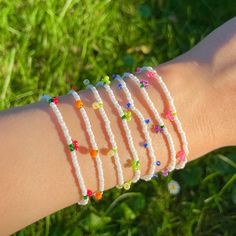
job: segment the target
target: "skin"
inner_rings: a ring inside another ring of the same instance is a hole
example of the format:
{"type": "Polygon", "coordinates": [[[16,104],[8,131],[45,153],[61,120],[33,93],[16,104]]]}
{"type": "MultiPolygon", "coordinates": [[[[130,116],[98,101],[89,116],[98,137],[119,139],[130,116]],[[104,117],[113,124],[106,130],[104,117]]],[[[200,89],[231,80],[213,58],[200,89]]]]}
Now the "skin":
{"type": "MultiPolygon", "coordinates": [[[[59,126],[51,109],[46,102],[37,102],[21,107],[14,108],[0,112],[0,151],[1,155],[0,162],[0,185],[2,194],[0,198],[0,235],[9,235],[38,220],[54,212],[71,205],[77,202],[81,195],[70,160],[70,154],[59,126]]],[[[235,134],[236,126],[235,116],[236,112],[236,85],[235,81],[236,75],[236,19],[235,17],[214,31],[189,51],[170,61],[155,67],[158,72],[163,78],[175,101],[176,111],[188,138],[190,154],[187,158],[191,161],[217,148],[236,144],[236,138],[235,134]]],[[[71,136],[79,141],[80,149],[77,155],[87,188],[97,191],[97,180],[95,164],[88,154],[89,141],[80,112],[75,108],[73,97],[69,95],[59,96],[59,108],[69,129],[71,136]]],[[[90,91],[86,90],[79,92],[92,124],[97,143],[100,149],[100,156],[103,163],[106,190],[113,188],[117,183],[115,167],[112,158],[108,158],[106,154],[110,147],[108,138],[98,111],[94,111],[91,107],[94,99],[90,91]]],[[[128,148],[124,132],[121,126],[121,121],[103,88],[99,88],[99,92],[103,99],[105,109],[111,121],[112,128],[118,145],[120,158],[126,182],[132,178],[133,172],[129,164],[132,157],[128,148]]],[[[142,175],[147,172],[150,161],[148,153],[140,144],[143,137],[139,120],[135,116],[129,123],[134,140],[135,146],[140,158],[142,175]]],[[[160,172],[168,163],[169,157],[168,147],[163,136],[151,133],[157,159],[161,161],[161,166],[155,169],[160,172]]],[[[139,87],[127,79],[127,84],[132,94],[137,108],[148,118],[154,122],[152,114],[139,92],[139,87]]],[[[154,80],[149,79],[150,84],[147,91],[161,114],[166,109],[166,102],[158,85],[154,80]]],[[[172,135],[175,144],[176,150],[180,150],[180,140],[171,122],[165,120],[165,124],[172,135]]],[[[122,91],[117,88],[117,82],[113,81],[111,85],[120,104],[125,105],[127,101],[122,91]]]]}

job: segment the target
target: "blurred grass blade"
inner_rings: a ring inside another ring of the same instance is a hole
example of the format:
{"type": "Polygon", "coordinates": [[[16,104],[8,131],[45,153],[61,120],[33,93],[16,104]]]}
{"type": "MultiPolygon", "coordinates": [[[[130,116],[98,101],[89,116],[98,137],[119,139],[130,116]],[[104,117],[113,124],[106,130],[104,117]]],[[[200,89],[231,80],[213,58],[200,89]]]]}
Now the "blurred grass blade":
{"type": "Polygon", "coordinates": [[[105,213],[105,215],[109,214],[111,211],[118,203],[119,202],[126,198],[133,197],[140,195],[142,193],[130,192],[129,193],[125,193],[121,195],[112,202],[112,203],[108,208],[105,213]]]}
{"type": "Polygon", "coordinates": [[[61,12],[59,17],[59,21],[61,21],[64,17],[69,8],[70,7],[73,0],[67,0],[61,12]]]}
{"type": "Polygon", "coordinates": [[[4,100],[5,99],[7,90],[10,83],[12,71],[15,58],[15,52],[16,52],[15,48],[13,48],[10,53],[10,57],[9,64],[7,71],[7,75],[4,83],[1,95],[1,100],[4,100]]]}
{"type": "Polygon", "coordinates": [[[218,196],[221,196],[226,190],[228,188],[232,185],[233,185],[233,184],[236,180],[236,174],[234,174],[229,180],[228,182],[227,180],[227,182],[223,187],[218,194],[218,196]]]}
{"type": "Polygon", "coordinates": [[[227,157],[221,154],[218,154],[218,157],[225,162],[230,165],[234,168],[236,169],[236,163],[235,163],[227,157]]]}

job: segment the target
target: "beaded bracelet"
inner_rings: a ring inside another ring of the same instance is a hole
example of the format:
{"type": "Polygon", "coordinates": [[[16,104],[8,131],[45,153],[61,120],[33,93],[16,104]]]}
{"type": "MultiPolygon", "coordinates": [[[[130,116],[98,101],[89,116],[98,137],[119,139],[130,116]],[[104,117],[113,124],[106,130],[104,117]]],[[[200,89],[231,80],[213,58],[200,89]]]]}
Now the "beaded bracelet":
{"type": "MultiPolygon", "coordinates": [[[[90,121],[86,111],[83,105],[83,102],[80,97],[78,93],[73,90],[71,90],[70,89],[69,94],[72,94],[74,99],[75,99],[75,106],[79,109],[81,114],[83,118],[85,123],[86,129],[90,138],[90,143],[92,147],[92,148],[90,151],[90,156],[95,160],[97,167],[99,184],[98,191],[94,194],[96,199],[100,200],[104,191],[104,178],[103,171],[102,162],[99,155],[97,143],[96,143],[94,134],[92,130],[90,121]]],[[[91,197],[93,194],[93,192],[91,190],[89,193],[85,198],[87,197],[91,197]]]]}
{"type": "MultiPolygon", "coordinates": [[[[100,83],[99,81],[97,85],[98,86],[104,86],[105,90],[108,94],[112,102],[119,114],[122,120],[122,125],[123,125],[130,149],[133,156],[133,162],[135,162],[137,167],[134,171],[135,173],[134,177],[132,178],[132,182],[135,183],[140,179],[140,167],[139,158],[133,142],[133,140],[130,129],[128,125],[127,121],[130,121],[132,117],[132,113],[129,111],[124,111],[118,102],[112,90],[109,85],[110,84],[110,80],[108,76],[105,76],[100,83]]],[[[129,188],[130,182],[128,182],[127,184],[126,182],[127,188],[125,187],[127,189],[129,188]]]]}
{"type": "Polygon", "coordinates": [[[168,175],[168,172],[172,171],[175,169],[176,161],[176,157],[174,144],[172,138],[172,137],[168,131],[167,127],[163,125],[165,124],[164,123],[159,113],[155,107],[146,90],[147,84],[146,85],[145,81],[141,81],[134,75],[130,73],[124,73],[124,78],[129,78],[139,85],[140,90],[144,97],[151,110],[154,114],[155,118],[158,122],[160,124],[156,125],[162,133],[166,136],[170,149],[171,156],[171,160],[166,170],[165,168],[162,172],[162,173],[164,176],[168,175]]]}
{"type": "Polygon", "coordinates": [[[115,164],[117,170],[118,180],[118,185],[122,186],[124,184],[124,180],[123,173],[122,169],[118,152],[117,143],[116,145],[115,137],[113,133],[111,128],[110,121],[104,109],[102,99],[97,90],[96,87],[90,84],[89,80],[85,80],[84,83],[86,86],[87,84],[87,88],[91,90],[96,100],[97,101],[93,103],[93,107],[94,109],[98,109],[104,122],[106,131],[110,139],[110,141],[112,148],[108,153],[108,156],[114,158],[115,164]]]}
{"type": "Polygon", "coordinates": [[[166,85],[163,81],[161,76],[151,67],[144,67],[140,70],[146,72],[145,74],[147,77],[154,78],[157,80],[163,91],[168,101],[169,105],[169,109],[166,114],[166,118],[170,120],[175,122],[176,126],[181,138],[183,146],[183,150],[180,150],[177,154],[177,159],[178,157],[180,162],[176,165],[176,169],[180,169],[184,168],[187,162],[187,156],[189,153],[188,144],[186,136],[181,124],[180,120],[179,120],[177,115],[176,110],[174,103],[174,100],[171,95],[166,85]]]}
{"type": "Polygon", "coordinates": [[[148,125],[150,121],[149,119],[145,119],[139,109],[136,108],[134,104],[134,101],[129,90],[124,81],[119,75],[116,75],[115,78],[118,81],[122,87],[127,99],[128,99],[127,107],[135,113],[139,119],[141,123],[143,132],[146,140],[143,146],[146,148],[148,148],[153,165],[151,165],[149,172],[147,175],[141,177],[141,179],[143,179],[147,181],[151,179],[154,175],[155,169],[156,157],[153,149],[151,137],[150,138],[149,132],[147,128],[147,124],[148,125]]]}
{"type": "MultiPolygon", "coordinates": [[[[78,163],[76,151],[78,150],[78,143],[76,140],[72,140],[71,135],[70,137],[69,131],[64,121],[61,113],[57,106],[58,102],[58,98],[54,97],[51,97],[47,95],[43,95],[40,99],[41,100],[47,101],[52,109],[55,115],[62,130],[66,140],[67,144],[69,147],[71,155],[72,161],[73,166],[75,170],[76,176],[78,180],[81,190],[83,196],[87,196],[87,192],[91,191],[86,189],[83,177],[81,173],[79,162],[78,163]]],[[[77,203],[81,205],[86,205],[88,202],[88,198],[86,198],[82,197],[84,198],[77,203]]]]}

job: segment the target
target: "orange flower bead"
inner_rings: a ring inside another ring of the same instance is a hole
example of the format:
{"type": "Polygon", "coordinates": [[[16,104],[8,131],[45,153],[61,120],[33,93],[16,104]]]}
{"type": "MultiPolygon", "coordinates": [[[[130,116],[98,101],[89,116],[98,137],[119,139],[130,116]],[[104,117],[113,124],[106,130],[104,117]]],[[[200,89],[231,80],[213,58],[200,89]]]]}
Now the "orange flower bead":
{"type": "Polygon", "coordinates": [[[90,154],[92,158],[96,158],[98,151],[99,150],[96,150],[92,149],[91,151],[90,149],[90,154]]]}
{"type": "Polygon", "coordinates": [[[81,100],[77,100],[75,103],[76,107],[78,108],[82,108],[83,106],[83,102],[81,100]]]}
{"type": "Polygon", "coordinates": [[[102,199],[102,193],[100,192],[96,192],[95,194],[95,198],[98,200],[102,199]]]}

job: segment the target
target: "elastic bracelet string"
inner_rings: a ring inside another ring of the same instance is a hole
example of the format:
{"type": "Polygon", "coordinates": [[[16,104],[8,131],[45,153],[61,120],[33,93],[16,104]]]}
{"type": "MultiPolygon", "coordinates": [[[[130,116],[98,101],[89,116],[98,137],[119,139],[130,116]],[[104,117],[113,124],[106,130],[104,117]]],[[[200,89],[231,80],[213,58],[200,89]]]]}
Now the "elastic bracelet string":
{"type": "MultiPolygon", "coordinates": [[[[106,76],[102,79],[103,80],[96,85],[99,86],[104,86],[105,90],[108,94],[112,102],[119,114],[122,120],[122,125],[123,125],[130,149],[131,152],[133,157],[133,160],[139,163],[139,158],[133,142],[133,140],[130,129],[128,125],[127,121],[131,120],[132,114],[130,111],[124,111],[120,105],[119,104],[112,90],[109,85],[110,84],[110,80],[108,76],[106,76]]],[[[140,179],[140,169],[137,169],[133,171],[135,174],[132,179],[132,182],[135,183],[140,179]]]]}
{"type": "Polygon", "coordinates": [[[98,109],[103,120],[105,125],[105,128],[110,140],[109,139],[112,148],[111,149],[108,153],[108,156],[113,157],[115,162],[115,164],[117,171],[118,181],[118,185],[122,186],[124,184],[124,180],[123,173],[119,157],[117,144],[115,140],[115,137],[111,128],[110,121],[105,111],[103,106],[103,102],[101,97],[97,90],[93,85],[89,84],[89,81],[87,80],[83,82],[85,83],[83,84],[87,85],[87,88],[91,90],[96,100],[97,101],[93,103],[93,107],[94,109],[98,109]]]}
{"type": "MultiPolygon", "coordinates": [[[[90,138],[90,143],[92,148],[90,151],[90,156],[94,159],[95,159],[96,164],[98,173],[98,179],[99,185],[98,187],[99,191],[95,193],[96,200],[97,199],[101,199],[104,191],[104,177],[102,163],[101,159],[100,159],[98,147],[96,142],[94,134],[92,130],[90,121],[86,111],[83,105],[83,102],[80,97],[78,93],[73,90],[71,90],[70,89],[69,94],[72,94],[74,99],[75,99],[75,105],[79,110],[82,116],[85,123],[86,129],[90,138]]],[[[91,197],[93,194],[92,190],[88,192],[87,197],[91,197]]]]}
{"type": "MultiPolygon", "coordinates": [[[[152,143],[152,141],[147,127],[149,123],[149,119],[145,119],[139,109],[136,108],[134,104],[134,101],[130,92],[123,79],[118,75],[116,75],[115,78],[121,85],[122,89],[124,92],[128,101],[128,103],[127,103],[130,110],[131,110],[136,114],[140,121],[144,135],[146,140],[145,139],[144,147],[148,149],[150,154],[152,164],[149,169],[149,173],[148,174],[141,177],[141,179],[148,181],[149,180],[153,177],[155,172],[156,158],[153,148],[152,143]]],[[[133,165],[135,169],[135,167],[137,166],[133,165]]]]}
{"type": "MultiPolygon", "coordinates": [[[[68,147],[69,145],[72,161],[72,163],[75,170],[76,176],[78,180],[80,187],[82,195],[85,196],[87,195],[87,189],[86,189],[83,177],[81,173],[80,167],[79,163],[77,159],[76,149],[71,147],[74,147],[74,145],[78,145],[77,142],[78,141],[72,140],[72,139],[69,133],[69,131],[64,121],[61,113],[57,106],[58,102],[58,98],[54,97],[53,98],[48,95],[45,95],[40,98],[40,100],[42,100],[47,101],[52,109],[55,115],[62,130],[66,140],[68,147]]],[[[84,199],[84,198],[77,203],[81,205],[85,205],[88,203],[88,199],[84,199]]]]}
{"type": "Polygon", "coordinates": [[[144,97],[151,110],[154,114],[155,119],[156,119],[159,124],[160,129],[161,127],[161,132],[163,132],[167,139],[169,146],[170,150],[170,154],[171,158],[169,165],[168,165],[166,170],[163,170],[164,173],[166,174],[166,173],[174,170],[175,169],[176,161],[176,154],[174,145],[172,137],[164,123],[159,113],[155,107],[153,103],[148,94],[144,85],[136,76],[131,73],[124,73],[123,79],[124,78],[129,78],[133,81],[139,86],[140,90],[144,97]]]}
{"type": "Polygon", "coordinates": [[[144,67],[140,70],[146,72],[146,76],[150,77],[154,77],[157,81],[161,87],[168,101],[170,109],[167,113],[166,116],[168,119],[175,122],[177,129],[181,137],[183,146],[183,150],[181,150],[177,153],[177,157],[178,157],[180,162],[176,165],[176,169],[180,169],[184,168],[187,162],[187,156],[189,153],[188,144],[187,140],[186,135],[183,129],[180,121],[177,115],[176,110],[174,103],[174,100],[169,91],[161,76],[159,75],[158,74],[156,70],[155,70],[151,67],[144,67]]]}

